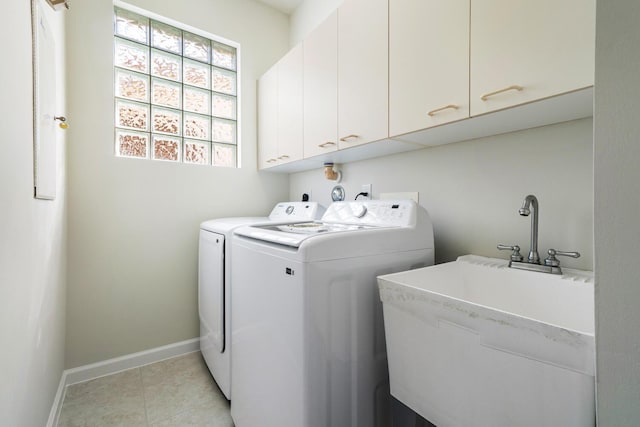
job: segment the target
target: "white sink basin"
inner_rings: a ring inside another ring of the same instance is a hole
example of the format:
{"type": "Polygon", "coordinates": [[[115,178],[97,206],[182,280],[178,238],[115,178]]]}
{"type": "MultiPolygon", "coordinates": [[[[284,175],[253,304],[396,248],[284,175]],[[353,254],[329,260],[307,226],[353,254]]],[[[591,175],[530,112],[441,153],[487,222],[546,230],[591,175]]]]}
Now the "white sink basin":
{"type": "Polygon", "coordinates": [[[438,427],[500,426],[593,426],[595,422],[595,388],[594,293],[592,272],[565,269],[563,276],[509,269],[507,261],[468,255],[450,263],[377,277],[383,304],[385,328],[392,394],[438,427]]]}

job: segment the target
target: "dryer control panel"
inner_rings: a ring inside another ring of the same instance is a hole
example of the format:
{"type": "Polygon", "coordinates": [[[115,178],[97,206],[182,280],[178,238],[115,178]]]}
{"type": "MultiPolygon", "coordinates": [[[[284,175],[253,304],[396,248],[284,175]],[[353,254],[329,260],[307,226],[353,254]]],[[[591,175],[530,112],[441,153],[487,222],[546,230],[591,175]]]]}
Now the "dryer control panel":
{"type": "Polygon", "coordinates": [[[316,202],[280,202],[274,207],[269,216],[269,221],[284,222],[293,222],[312,221],[322,216],[324,208],[316,202]]]}

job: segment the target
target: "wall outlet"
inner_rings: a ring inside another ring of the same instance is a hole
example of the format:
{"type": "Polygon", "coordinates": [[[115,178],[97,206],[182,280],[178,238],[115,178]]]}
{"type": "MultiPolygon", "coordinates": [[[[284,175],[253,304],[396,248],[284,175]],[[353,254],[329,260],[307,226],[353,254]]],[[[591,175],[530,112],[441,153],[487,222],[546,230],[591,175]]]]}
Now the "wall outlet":
{"type": "Polygon", "coordinates": [[[300,200],[302,200],[304,196],[304,194],[307,194],[308,196],[308,201],[313,201],[312,192],[311,190],[306,190],[308,191],[303,191],[301,195],[300,196],[300,200]]]}
{"type": "Polygon", "coordinates": [[[365,193],[369,194],[368,195],[367,197],[363,196],[360,196],[359,199],[367,199],[371,200],[373,198],[372,195],[372,185],[370,184],[363,184],[361,187],[361,188],[360,192],[365,193]]]}

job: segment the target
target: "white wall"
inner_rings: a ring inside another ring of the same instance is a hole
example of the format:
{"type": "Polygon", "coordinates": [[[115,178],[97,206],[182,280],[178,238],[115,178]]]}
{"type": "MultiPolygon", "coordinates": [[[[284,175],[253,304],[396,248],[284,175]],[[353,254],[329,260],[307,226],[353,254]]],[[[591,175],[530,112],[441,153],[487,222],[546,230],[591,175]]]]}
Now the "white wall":
{"type": "MultiPolygon", "coordinates": [[[[57,197],[53,202],[33,199],[33,130],[31,20],[29,0],[3,3],[3,24],[0,28],[0,37],[4,42],[3,65],[0,69],[0,78],[3,103],[0,121],[2,125],[0,168],[0,295],[0,424],[8,426],[28,427],[45,425],[63,371],[65,328],[65,280],[66,267],[65,244],[65,133],[58,130],[57,197]]],[[[65,99],[64,70],[64,14],[42,6],[56,41],[58,113],[64,112],[65,99]]]]}
{"type": "Polygon", "coordinates": [[[639,223],[640,201],[639,184],[640,136],[640,86],[638,82],[640,31],[640,3],[631,1],[597,0],[596,100],[595,105],[595,203],[596,291],[598,424],[602,426],[640,426],[640,309],[640,266],[638,262],[638,250],[640,246],[640,228],[639,223]]]}
{"type": "MultiPolygon", "coordinates": [[[[378,198],[381,193],[411,191],[419,192],[420,204],[429,211],[434,225],[436,256],[437,263],[454,260],[457,256],[470,253],[507,259],[509,253],[496,250],[497,243],[520,245],[524,254],[528,253],[530,240],[530,217],[522,217],[517,213],[526,195],[535,194],[540,202],[539,232],[539,250],[542,255],[549,248],[579,251],[583,256],[577,260],[562,258],[562,265],[591,270],[593,265],[592,168],[592,119],[583,119],[565,123],[363,161],[341,165],[347,200],[353,200],[363,184],[372,184],[374,198],[378,198]]],[[[292,174],[290,180],[290,198],[298,198],[302,193],[311,191],[313,199],[325,203],[330,203],[330,190],[336,183],[325,179],[321,167],[316,170],[292,174]]]]}
{"type": "Polygon", "coordinates": [[[72,125],[69,142],[69,276],[66,367],[73,367],[192,338],[198,337],[197,290],[197,233],[201,220],[218,217],[267,214],[274,203],[288,197],[288,176],[261,173],[256,172],[256,79],[288,49],[288,16],[251,0],[191,0],[179,1],[135,0],[131,4],[240,43],[242,68],[242,170],[156,162],[114,157],[114,132],[112,6],[111,0],[75,1],[68,17],[69,72],[73,79],[69,88],[69,114],[72,125]]]}

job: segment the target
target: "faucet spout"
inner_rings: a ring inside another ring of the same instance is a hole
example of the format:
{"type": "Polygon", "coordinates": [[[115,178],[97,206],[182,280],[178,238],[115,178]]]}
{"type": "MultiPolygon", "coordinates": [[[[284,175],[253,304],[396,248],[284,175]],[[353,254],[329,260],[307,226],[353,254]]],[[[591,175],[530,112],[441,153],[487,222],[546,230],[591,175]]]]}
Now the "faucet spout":
{"type": "Polygon", "coordinates": [[[530,250],[527,261],[530,263],[539,264],[540,262],[540,258],[538,252],[538,221],[539,207],[537,198],[533,195],[528,195],[525,199],[522,206],[519,210],[519,214],[523,216],[527,216],[531,215],[531,239],[530,250]]]}

